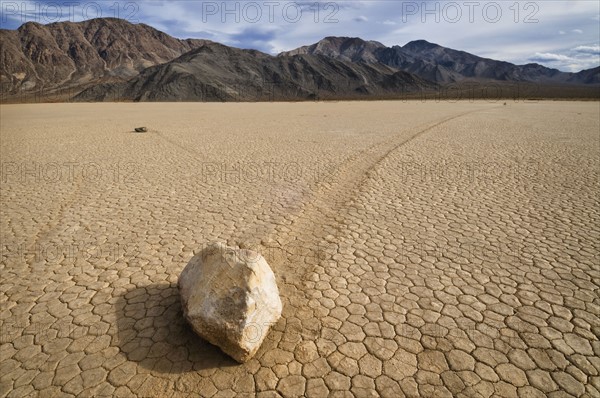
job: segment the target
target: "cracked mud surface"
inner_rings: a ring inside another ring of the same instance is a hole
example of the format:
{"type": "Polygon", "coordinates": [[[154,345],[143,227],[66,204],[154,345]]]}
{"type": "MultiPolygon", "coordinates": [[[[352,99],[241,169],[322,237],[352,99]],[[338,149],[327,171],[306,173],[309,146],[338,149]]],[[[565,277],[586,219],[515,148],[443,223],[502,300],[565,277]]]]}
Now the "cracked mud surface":
{"type": "Polygon", "coordinates": [[[600,260],[599,111],[597,103],[556,102],[482,103],[393,102],[274,104],[83,104],[1,106],[0,124],[1,183],[0,396],[283,397],[493,397],[598,397],[600,388],[599,264],[600,260]],[[274,326],[255,358],[241,366],[193,334],[183,320],[175,281],[191,256],[211,240],[258,249],[267,259],[277,277],[284,307],[282,319],[274,326]],[[148,133],[132,133],[137,126],[148,126],[148,133]]]}

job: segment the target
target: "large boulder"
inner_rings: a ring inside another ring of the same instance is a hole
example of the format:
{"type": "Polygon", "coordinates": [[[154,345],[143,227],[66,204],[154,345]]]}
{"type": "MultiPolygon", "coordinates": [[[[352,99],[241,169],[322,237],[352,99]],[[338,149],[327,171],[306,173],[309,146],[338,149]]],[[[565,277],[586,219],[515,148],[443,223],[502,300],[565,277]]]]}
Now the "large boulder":
{"type": "Polygon", "coordinates": [[[195,332],[209,342],[219,347],[238,362],[242,363],[253,357],[262,343],[270,328],[281,316],[282,306],[274,274],[264,258],[259,254],[251,250],[230,248],[222,244],[217,243],[210,245],[192,258],[180,275],[178,282],[184,316],[195,332]]]}

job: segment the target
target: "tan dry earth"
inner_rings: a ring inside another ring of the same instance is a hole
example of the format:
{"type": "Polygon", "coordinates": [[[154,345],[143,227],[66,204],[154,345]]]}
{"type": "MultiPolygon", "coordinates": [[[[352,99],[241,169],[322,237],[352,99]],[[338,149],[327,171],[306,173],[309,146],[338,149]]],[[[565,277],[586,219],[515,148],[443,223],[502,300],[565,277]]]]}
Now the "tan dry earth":
{"type": "Polygon", "coordinates": [[[598,396],[600,388],[599,298],[599,104],[591,102],[490,103],[486,102],[435,103],[400,102],[213,104],[92,104],[11,105],[1,106],[1,150],[2,168],[1,229],[2,247],[0,396],[139,396],[356,397],[385,396],[528,397],[598,396]],[[259,249],[276,273],[284,307],[283,315],[254,359],[241,366],[193,334],[183,320],[176,284],[177,277],[196,250],[213,240],[259,249]],[[148,126],[148,134],[130,133],[137,126],[148,126]]]}

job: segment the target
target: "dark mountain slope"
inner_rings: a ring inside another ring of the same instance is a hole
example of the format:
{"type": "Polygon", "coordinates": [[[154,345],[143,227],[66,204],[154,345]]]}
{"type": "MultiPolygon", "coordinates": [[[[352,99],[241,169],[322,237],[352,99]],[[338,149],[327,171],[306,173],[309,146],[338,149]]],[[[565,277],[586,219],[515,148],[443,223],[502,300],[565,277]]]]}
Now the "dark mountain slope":
{"type": "Polygon", "coordinates": [[[118,85],[100,85],[86,90],[75,98],[80,101],[101,101],[109,99],[143,101],[222,101],[285,100],[308,99],[320,97],[328,98],[350,98],[368,95],[383,96],[423,89],[433,89],[435,85],[413,75],[395,70],[385,65],[346,62],[319,55],[301,55],[282,57],[274,57],[257,51],[236,49],[215,43],[208,43],[166,64],[148,68],[129,82],[118,85]]]}
{"type": "Polygon", "coordinates": [[[494,60],[477,56],[469,53],[448,48],[422,40],[411,41],[404,46],[386,47],[380,43],[364,41],[358,38],[328,37],[315,44],[280,54],[282,56],[297,54],[324,55],[337,59],[368,63],[380,63],[404,71],[415,74],[425,79],[440,83],[457,82],[463,80],[495,80],[507,82],[563,83],[580,84],[590,84],[594,81],[593,72],[587,72],[593,76],[586,76],[563,72],[537,64],[517,65],[507,62],[494,60]]]}

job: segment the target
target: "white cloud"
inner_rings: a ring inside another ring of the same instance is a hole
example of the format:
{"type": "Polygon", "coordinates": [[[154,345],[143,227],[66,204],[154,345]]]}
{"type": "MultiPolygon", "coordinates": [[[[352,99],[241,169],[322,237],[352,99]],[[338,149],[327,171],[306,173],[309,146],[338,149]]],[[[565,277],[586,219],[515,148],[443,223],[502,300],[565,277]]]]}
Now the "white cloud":
{"type": "Polygon", "coordinates": [[[583,69],[588,69],[600,65],[600,46],[596,45],[582,45],[574,48],[565,50],[560,52],[548,52],[544,53],[536,52],[529,60],[533,62],[541,63],[547,66],[559,69],[573,72],[577,72],[583,69]]]}
{"type": "Polygon", "coordinates": [[[583,30],[579,29],[573,29],[572,32],[578,34],[582,34],[584,33],[583,30]]]}
{"type": "Polygon", "coordinates": [[[600,46],[598,45],[588,46],[582,45],[574,48],[573,51],[581,53],[590,54],[596,54],[596,55],[600,54],[600,46]]]}
{"type": "Polygon", "coordinates": [[[569,61],[569,62],[573,61],[573,59],[565,55],[560,54],[548,53],[542,53],[536,52],[532,60],[547,61],[569,61]]]}

